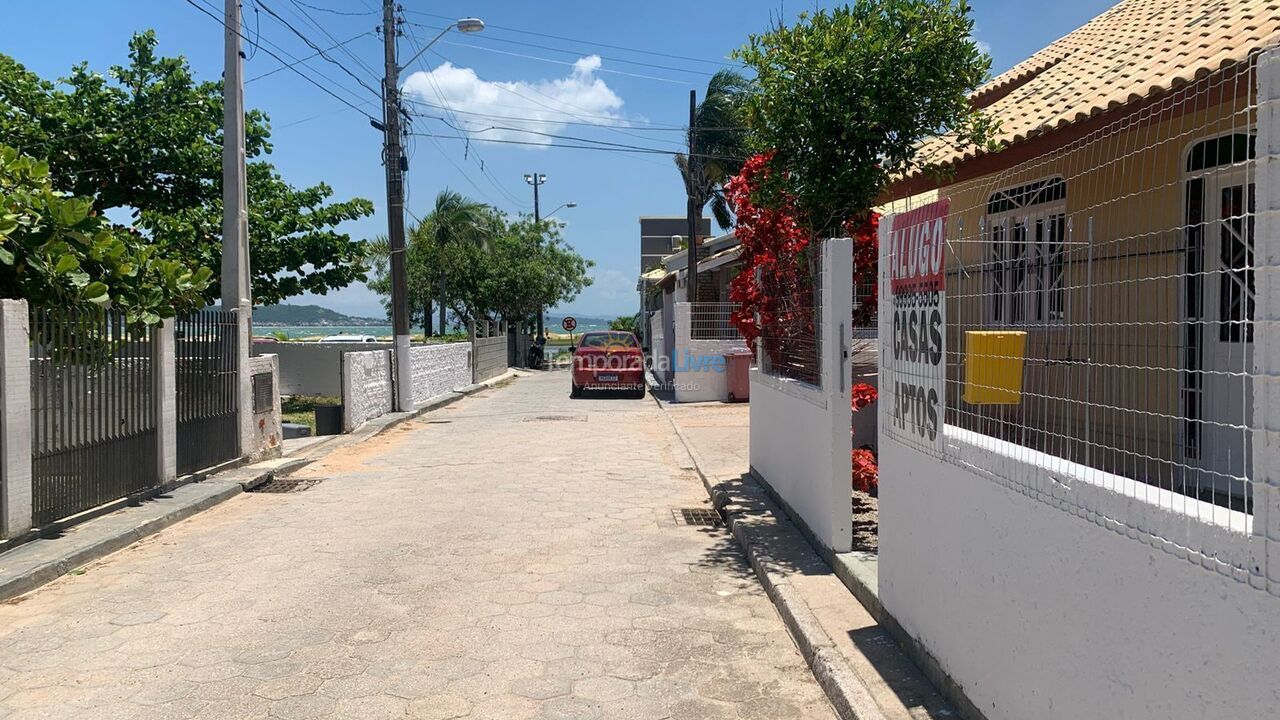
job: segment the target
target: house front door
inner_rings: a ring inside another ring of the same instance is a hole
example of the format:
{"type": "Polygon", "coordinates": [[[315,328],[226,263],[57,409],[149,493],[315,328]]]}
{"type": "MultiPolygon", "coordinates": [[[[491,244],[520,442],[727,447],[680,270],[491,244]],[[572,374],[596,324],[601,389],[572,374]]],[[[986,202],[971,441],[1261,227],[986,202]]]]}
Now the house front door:
{"type": "Polygon", "coordinates": [[[1200,397],[1189,407],[1187,422],[1198,426],[1184,449],[1195,485],[1187,490],[1207,490],[1244,498],[1251,471],[1252,382],[1254,337],[1254,186],[1243,167],[1213,170],[1188,182],[1188,225],[1200,229],[1189,234],[1188,257],[1198,253],[1199,271],[1189,266],[1189,288],[1188,384],[1200,397]]]}

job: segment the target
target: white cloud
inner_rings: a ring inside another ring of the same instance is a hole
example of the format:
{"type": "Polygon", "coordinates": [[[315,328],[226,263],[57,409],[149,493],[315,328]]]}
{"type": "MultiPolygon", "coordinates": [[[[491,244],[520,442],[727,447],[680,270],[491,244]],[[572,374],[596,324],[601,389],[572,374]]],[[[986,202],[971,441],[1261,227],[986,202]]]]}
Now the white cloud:
{"type": "Polygon", "coordinates": [[[989,55],[992,47],[990,43],[979,38],[978,35],[982,32],[982,28],[976,25],[975,25],[969,37],[976,45],[979,51],[989,55]]]}
{"type": "Polygon", "coordinates": [[[421,114],[450,116],[442,107],[447,106],[458,112],[454,121],[474,139],[517,140],[547,145],[556,139],[519,131],[528,130],[550,134],[562,134],[568,120],[596,124],[618,124],[626,121],[620,111],[624,102],[596,73],[602,64],[599,56],[591,55],[578,59],[567,76],[533,82],[518,81],[508,82],[483,80],[472,70],[446,62],[429,72],[415,72],[404,82],[404,93],[417,102],[417,107],[421,114]],[[500,117],[482,117],[468,113],[478,113],[500,117]],[[516,129],[491,129],[495,127],[516,129]]]}

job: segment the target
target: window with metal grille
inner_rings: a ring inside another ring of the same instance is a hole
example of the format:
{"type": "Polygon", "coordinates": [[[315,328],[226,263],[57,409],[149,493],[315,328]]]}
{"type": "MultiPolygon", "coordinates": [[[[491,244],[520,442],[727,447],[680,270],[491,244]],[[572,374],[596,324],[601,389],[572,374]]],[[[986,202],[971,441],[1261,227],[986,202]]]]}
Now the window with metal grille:
{"type": "Polygon", "coordinates": [[[1020,326],[1062,324],[1066,320],[1065,267],[1064,255],[1066,184],[1061,178],[1051,178],[993,193],[988,200],[986,219],[990,261],[986,266],[990,289],[990,318],[993,324],[1020,326]]]}

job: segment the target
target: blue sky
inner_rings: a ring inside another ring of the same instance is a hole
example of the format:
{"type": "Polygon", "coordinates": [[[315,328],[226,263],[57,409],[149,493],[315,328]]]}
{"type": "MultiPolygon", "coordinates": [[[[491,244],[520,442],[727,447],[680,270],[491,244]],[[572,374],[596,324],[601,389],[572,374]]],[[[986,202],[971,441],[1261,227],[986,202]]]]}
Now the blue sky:
{"type": "MultiPolygon", "coordinates": [[[[414,121],[415,131],[447,136],[415,139],[409,176],[409,210],[422,216],[438,190],[449,186],[512,213],[532,211],[532,192],[521,176],[535,171],[549,176],[542,190],[543,213],[572,200],[578,208],[560,210],[567,240],[595,263],[595,284],[562,310],[585,315],[627,315],[636,309],[639,215],[683,215],[683,187],[669,156],[463,141],[456,136],[566,143],[493,125],[658,149],[675,148],[687,115],[688,89],[704,89],[707,78],[750,33],[764,31],[779,14],[790,19],[814,3],[740,0],[734,3],[649,0],[642,4],[571,0],[548,3],[508,0],[457,2],[401,1],[416,37],[402,39],[401,58],[405,60],[442,27],[442,17],[479,16],[491,26],[478,35],[448,34],[404,74],[421,114],[447,118],[460,132],[429,116],[414,121]]],[[[0,49],[44,77],[61,76],[82,59],[98,70],[125,61],[127,36],[137,30],[156,29],[163,55],[185,55],[200,78],[218,77],[222,68],[221,26],[181,0],[61,0],[41,3],[8,1],[4,10],[8,28],[31,28],[31,32],[7,32],[0,49]]],[[[380,135],[357,113],[289,71],[281,71],[247,85],[246,105],[267,111],[274,127],[272,161],[295,186],[327,181],[340,197],[362,196],[374,200],[378,214],[348,227],[355,236],[368,237],[385,231],[383,172],[379,162],[380,135]]],[[[1043,3],[1020,0],[972,0],[979,40],[990,48],[995,73],[1002,71],[1106,9],[1108,0],[1043,3]]],[[[325,48],[335,43],[313,21],[338,40],[347,40],[380,24],[376,0],[260,0],[325,48]],[[323,13],[305,5],[356,14],[323,13]]],[[[312,53],[293,33],[245,0],[247,30],[299,58],[312,53]]],[[[381,39],[368,34],[345,45],[368,69],[336,51],[331,54],[374,88],[382,56],[381,39]]],[[[350,314],[382,316],[377,298],[361,285],[318,298],[297,298],[291,302],[315,302],[350,314]]],[[[356,105],[375,98],[337,67],[318,59],[307,63],[308,72],[356,105]]],[[[266,52],[248,49],[247,78],[280,67],[266,52]]],[[[194,0],[220,8],[222,0],[194,0]]]]}

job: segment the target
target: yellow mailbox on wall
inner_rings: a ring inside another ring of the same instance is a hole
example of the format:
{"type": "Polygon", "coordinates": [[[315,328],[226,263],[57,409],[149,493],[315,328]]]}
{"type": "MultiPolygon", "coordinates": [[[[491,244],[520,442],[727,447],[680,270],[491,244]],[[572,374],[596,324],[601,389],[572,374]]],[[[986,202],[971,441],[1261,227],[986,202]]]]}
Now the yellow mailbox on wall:
{"type": "Polygon", "coordinates": [[[1015,405],[1021,403],[1024,363],[1027,335],[1026,331],[965,331],[965,362],[963,400],[971,405],[1015,405]]]}

